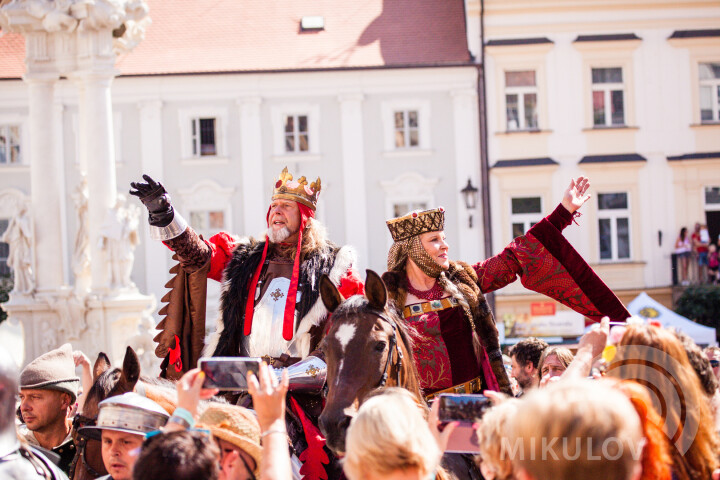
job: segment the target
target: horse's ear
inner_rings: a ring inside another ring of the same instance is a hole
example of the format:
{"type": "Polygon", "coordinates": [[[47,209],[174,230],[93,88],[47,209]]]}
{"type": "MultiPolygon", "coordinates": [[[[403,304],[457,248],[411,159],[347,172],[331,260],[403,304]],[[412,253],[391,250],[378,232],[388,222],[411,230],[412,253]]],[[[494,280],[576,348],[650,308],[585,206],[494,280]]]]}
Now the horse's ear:
{"type": "Polygon", "coordinates": [[[323,274],[320,280],[320,295],[324,305],[331,314],[344,300],[344,299],[337,288],[327,275],[323,274]]]}
{"type": "Polygon", "coordinates": [[[371,269],[366,270],[365,294],[369,302],[370,306],[378,310],[384,310],[386,306],[388,294],[385,284],[379,275],[371,269]]]}
{"type": "Polygon", "coordinates": [[[101,375],[108,370],[111,366],[111,362],[107,356],[104,352],[100,352],[94,364],[93,371],[93,380],[97,379],[101,375]]]}
{"type": "Polygon", "coordinates": [[[123,361],[122,374],[121,372],[120,382],[125,384],[129,390],[127,391],[132,391],[140,376],[140,364],[138,356],[130,346],[127,346],[126,353],[123,361]]]}

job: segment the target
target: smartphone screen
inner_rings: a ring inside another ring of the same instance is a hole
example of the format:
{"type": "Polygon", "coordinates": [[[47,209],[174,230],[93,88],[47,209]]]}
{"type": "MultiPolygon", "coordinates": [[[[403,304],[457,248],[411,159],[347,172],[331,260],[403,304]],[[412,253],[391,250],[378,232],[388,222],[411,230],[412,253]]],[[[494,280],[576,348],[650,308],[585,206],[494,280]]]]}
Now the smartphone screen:
{"type": "Polygon", "coordinates": [[[261,360],[260,358],[241,357],[211,357],[209,358],[200,358],[198,362],[199,369],[205,373],[205,379],[203,384],[203,388],[215,388],[220,390],[235,391],[243,391],[247,390],[247,382],[246,378],[249,371],[257,374],[261,360]]]}
{"type": "Polygon", "coordinates": [[[441,428],[451,422],[459,422],[450,436],[447,447],[445,452],[458,453],[470,453],[475,454],[479,452],[479,445],[476,432],[479,425],[477,422],[492,405],[490,399],[484,395],[474,394],[442,394],[438,396],[439,406],[439,419],[441,423],[441,428]]]}

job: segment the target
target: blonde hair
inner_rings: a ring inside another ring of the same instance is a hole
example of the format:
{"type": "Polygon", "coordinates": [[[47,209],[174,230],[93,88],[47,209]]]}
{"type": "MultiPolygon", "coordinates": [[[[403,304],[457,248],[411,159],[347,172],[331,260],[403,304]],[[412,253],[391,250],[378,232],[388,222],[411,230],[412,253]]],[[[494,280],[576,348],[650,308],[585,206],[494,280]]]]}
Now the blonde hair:
{"type": "Polygon", "coordinates": [[[417,469],[423,478],[435,471],[442,455],[423,415],[423,411],[408,391],[398,388],[387,388],[380,394],[366,400],[358,411],[347,432],[346,441],[346,455],[343,461],[344,471],[350,480],[366,479],[370,473],[381,477],[396,471],[417,469]]]}
{"type": "Polygon", "coordinates": [[[512,478],[513,472],[513,467],[512,462],[508,455],[503,455],[502,446],[502,438],[506,435],[508,426],[511,420],[517,413],[520,406],[519,400],[513,399],[509,399],[499,405],[492,408],[487,411],[482,418],[478,432],[479,446],[481,461],[495,473],[495,480],[507,480],[512,478]]]}
{"type": "Polygon", "coordinates": [[[510,423],[510,439],[503,439],[503,455],[511,456],[515,470],[524,469],[537,480],[572,480],[580,478],[584,480],[628,480],[640,471],[640,463],[644,441],[640,420],[633,406],[627,397],[599,380],[581,380],[571,382],[561,381],[542,389],[533,391],[523,402],[522,406],[510,423]]]}

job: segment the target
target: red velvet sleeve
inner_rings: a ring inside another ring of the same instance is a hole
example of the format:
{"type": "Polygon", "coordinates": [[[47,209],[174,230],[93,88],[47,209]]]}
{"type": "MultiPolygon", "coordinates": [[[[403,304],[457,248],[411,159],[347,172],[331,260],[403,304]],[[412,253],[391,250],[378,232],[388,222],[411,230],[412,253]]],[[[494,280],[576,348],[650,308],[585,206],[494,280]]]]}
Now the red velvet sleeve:
{"type": "Polygon", "coordinates": [[[225,267],[232,257],[232,253],[235,247],[236,243],[233,237],[229,234],[225,232],[220,232],[212,237],[206,242],[210,248],[212,253],[210,269],[208,273],[208,278],[221,282],[225,267]]]}
{"type": "Polygon", "coordinates": [[[516,238],[499,254],[474,266],[479,278],[478,282],[482,291],[486,293],[496,290],[516,280],[518,275],[526,288],[545,295],[596,321],[606,315],[612,320],[623,321],[631,315],[615,295],[562,235],[560,231],[572,222],[572,215],[560,205],[552,214],[534,226],[523,236],[516,238]]]}

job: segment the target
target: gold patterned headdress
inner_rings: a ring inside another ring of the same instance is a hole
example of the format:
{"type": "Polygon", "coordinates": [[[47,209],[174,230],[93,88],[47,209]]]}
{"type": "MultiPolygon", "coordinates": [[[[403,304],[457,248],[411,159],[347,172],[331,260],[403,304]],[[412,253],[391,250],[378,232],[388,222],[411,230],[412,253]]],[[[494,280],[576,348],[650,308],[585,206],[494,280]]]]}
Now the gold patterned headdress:
{"type": "Polygon", "coordinates": [[[280,199],[296,201],[315,211],[321,188],[321,181],[319,176],[316,181],[308,185],[307,180],[305,176],[300,177],[297,181],[293,180],[293,176],[288,171],[286,166],[279,176],[273,191],[272,200],[280,199]]]}
{"type": "Polygon", "coordinates": [[[404,270],[406,261],[408,257],[427,275],[432,278],[438,278],[443,270],[424,249],[420,240],[419,235],[424,233],[444,230],[444,223],[445,213],[442,207],[418,212],[411,212],[401,217],[391,219],[386,222],[394,241],[388,254],[387,264],[389,271],[404,270]]]}
{"type": "Polygon", "coordinates": [[[399,241],[428,232],[444,230],[445,212],[443,207],[417,212],[412,212],[400,217],[389,220],[386,223],[395,242],[399,241]]]}

